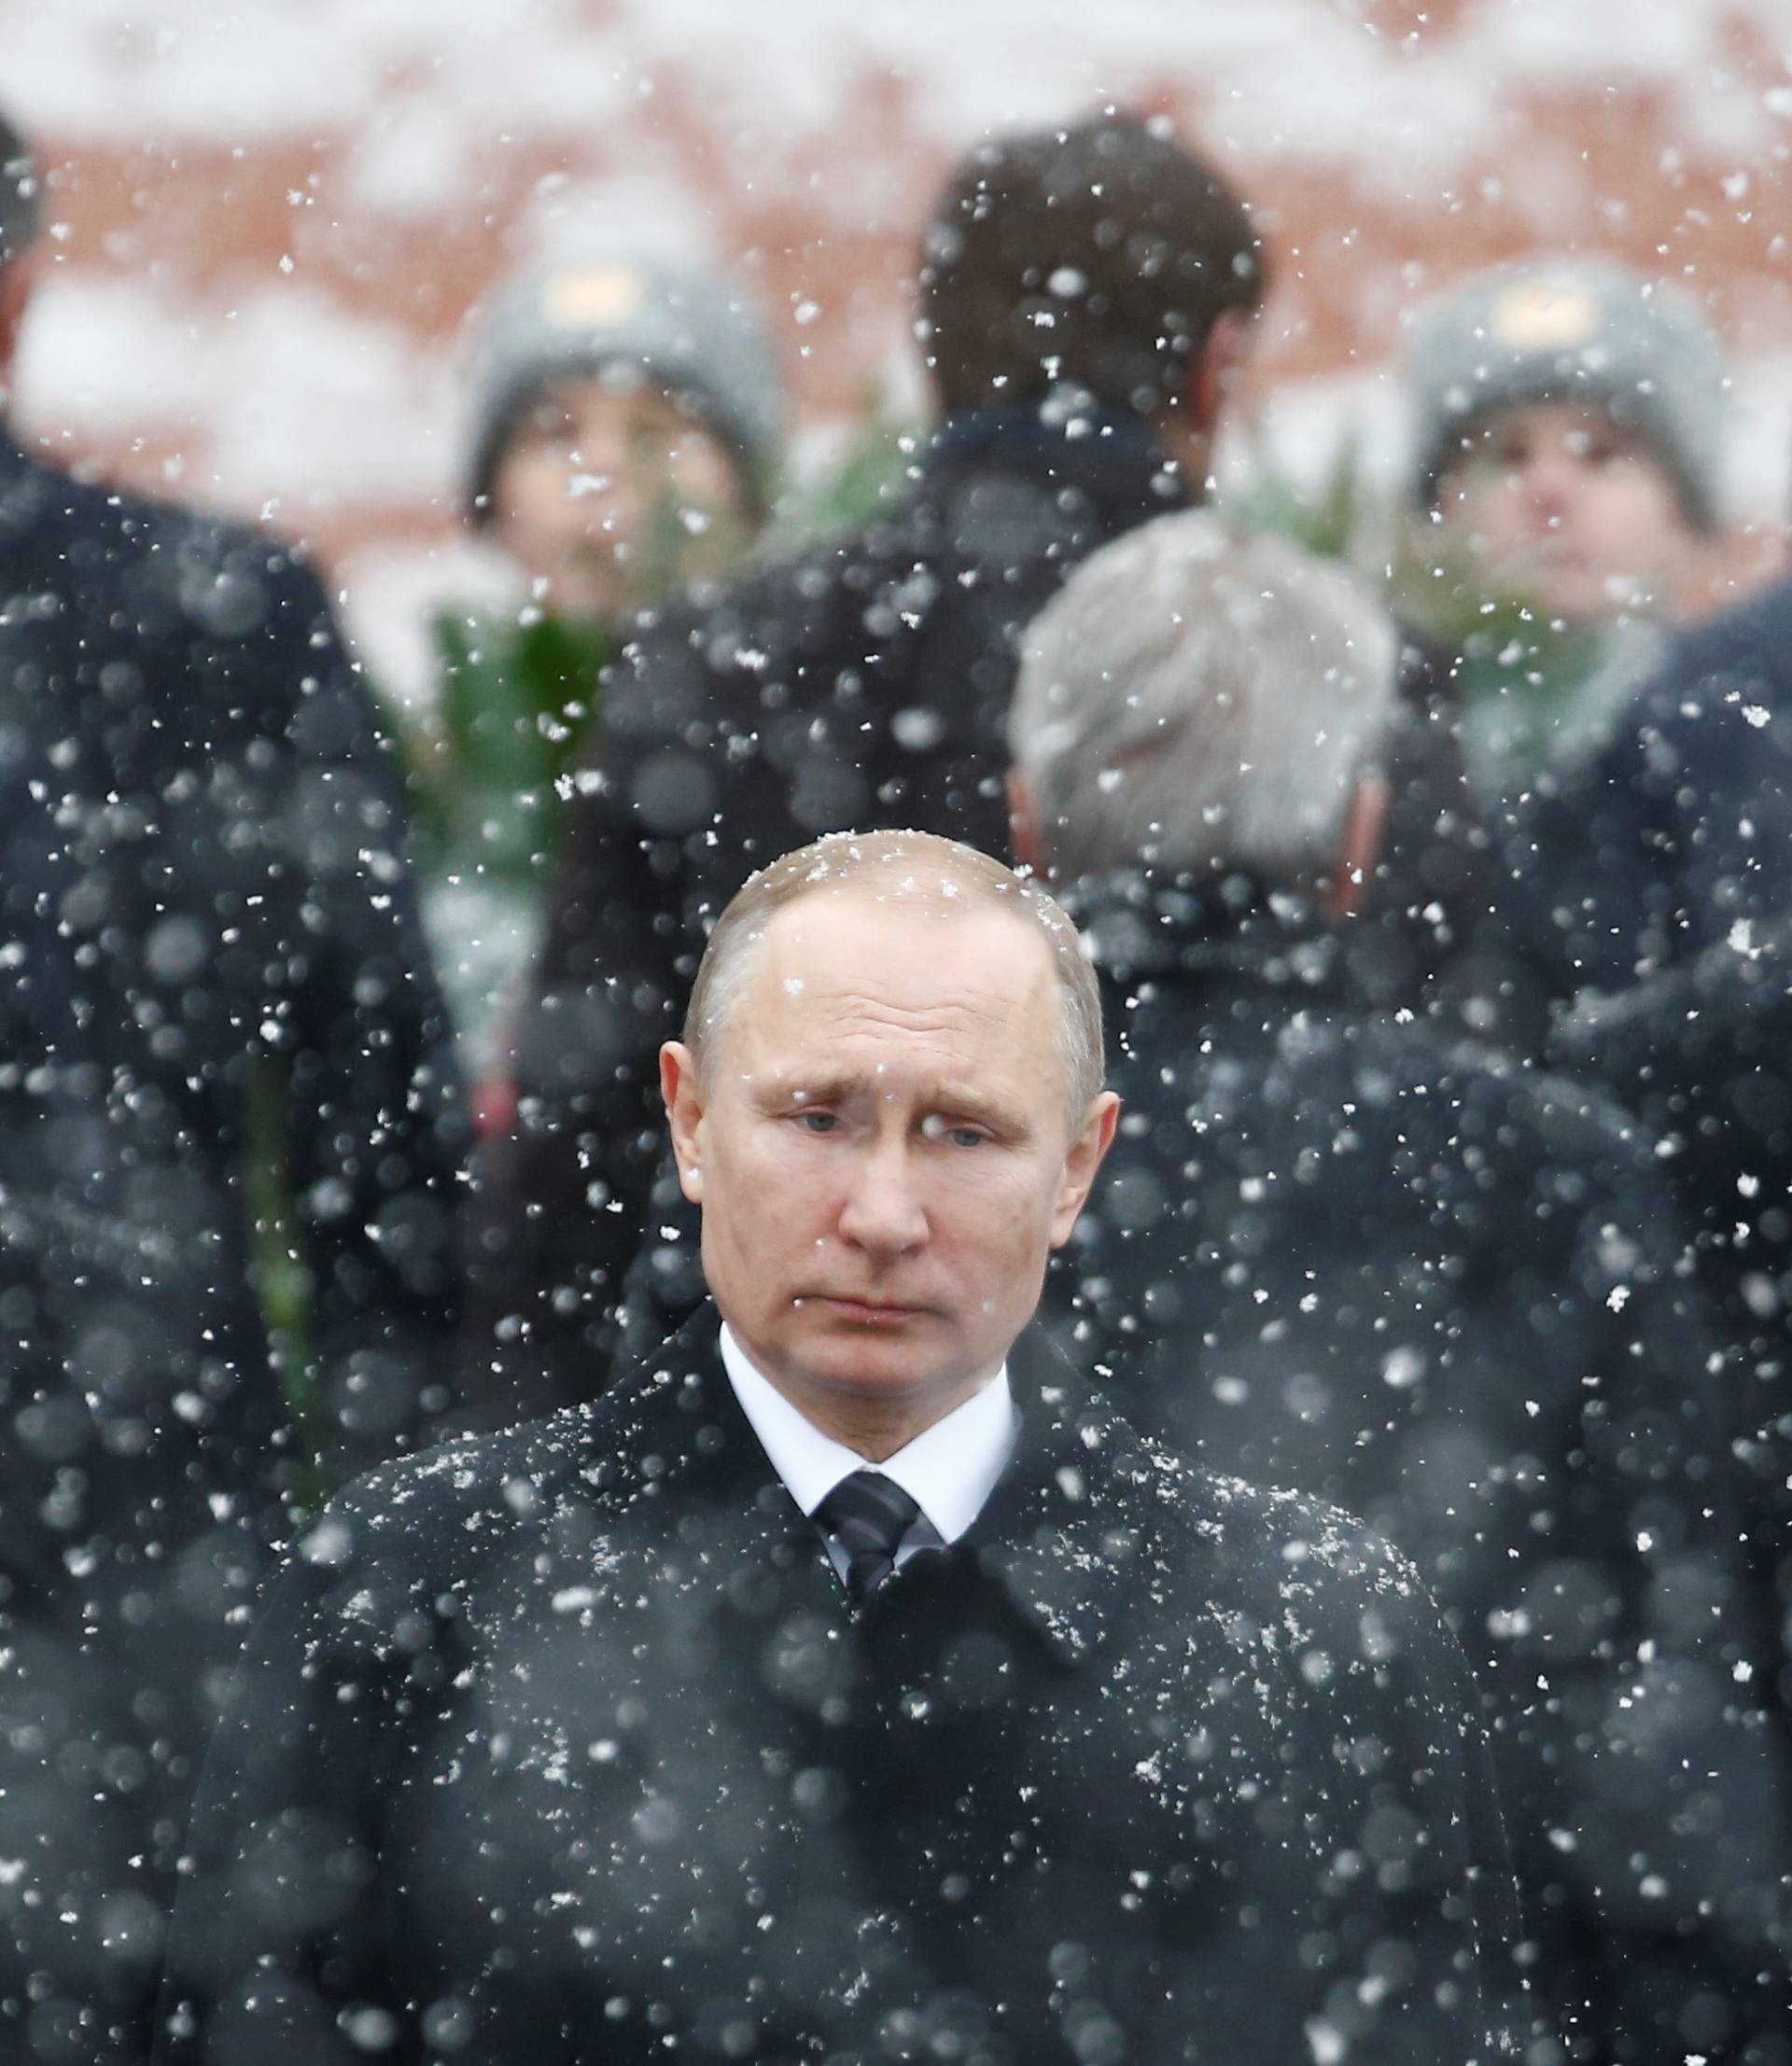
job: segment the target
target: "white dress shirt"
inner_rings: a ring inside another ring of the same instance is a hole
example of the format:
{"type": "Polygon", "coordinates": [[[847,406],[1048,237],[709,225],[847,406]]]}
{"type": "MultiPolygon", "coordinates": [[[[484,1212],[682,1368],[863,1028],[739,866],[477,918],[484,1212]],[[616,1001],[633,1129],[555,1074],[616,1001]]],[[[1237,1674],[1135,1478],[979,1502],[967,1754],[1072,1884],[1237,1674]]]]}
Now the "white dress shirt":
{"type": "MultiPolygon", "coordinates": [[[[820,1431],[759,1371],[723,1323],[720,1337],[722,1363],[735,1394],[775,1470],[803,1512],[810,1515],[840,1481],[867,1467],[887,1474],[915,1501],[921,1511],[896,1549],[897,1568],[920,1549],[940,1547],[961,1538],[983,1507],[1012,1454],[1018,1424],[1005,1364],[969,1399],[882,1462],[875,1464],[820,1431]]],[[[844,1581],[848,1558],[832,1539],[827,1545],[837,1572],[844,1581]]]]}

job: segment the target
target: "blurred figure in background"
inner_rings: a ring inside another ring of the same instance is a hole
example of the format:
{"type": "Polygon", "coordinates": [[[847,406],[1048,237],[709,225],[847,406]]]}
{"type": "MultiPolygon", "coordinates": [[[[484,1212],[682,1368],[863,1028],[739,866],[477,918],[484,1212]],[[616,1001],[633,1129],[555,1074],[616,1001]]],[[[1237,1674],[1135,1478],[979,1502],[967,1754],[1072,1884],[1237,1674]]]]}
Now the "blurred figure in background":
{"type": "Polygon", "coordinates": [[[1598,1077],[1662,1136],[1669,1174],[1694,1231],[1692,1255],[1701,1279],[1718,1298],[1739,1370],[1738,1448],[1752,1493],[1751,1529],[1775,1711],[1792,1756],[1792,583],[1784,582],[1677,637],[1611,744],[1563,800],[1579,832],[1559,894],[1571,915],[1579,997],[1554,1030],[1553,1052],[1567,1066],[1598,1077]]]}
{"type": "Polygon", "coordinates": [[[1056,1272],[1047,1304],[1074,1356],[1139,1372],[1129,1408],[1155,1434],[1220,1470],[1322,1495],[1365,1516],[1419,1563],[1487,1688],[1510,1832],[1542,1956],[1535,1970],[1577,2060],[1783,2059],[1746,2046],[1778,2013],[1785,1964],[1761,1986],[1774,1876],[1785,1864],[1782,1794],[1751,1699],[1754,1626],[1739,1556],[1723,1387],[1702,1306],[1682,1272],[1678,1220],[1647,1141],[1624,1111],[1564,1082],[1532,1077],[1365,1004],[1343,947],[1371,876],[1386,811],[1385,761],[1397,707],[1395,632],[1382,607],[1334,566],[1194,511],[1151,524],[1090,559],[1029,635],[1011,723],[1018,849],[1047,870],[1085,928],[1120,1047],[1110,1072],[1124,1109],[1108,1169],[1056,1272]]]}
{"type": "Polygon", "coordinates": [[[477,330],[467,500],[469,520],[512,565],[522,594],[513,610],[446,613],[436,625],[443,669],[434,724],[413,745],[427,872],[426,909],[488,1121],[509,1123],[508,1069],[497,1065],[502,1004],[532,946],[565,814],[556,789],[600,716],[598,680],[633,617],[735,569],[760,537],[777,474],[783,403],[775,351],[766,327],[740,286],[721,274],[610,246],[594,246],[534,261],[499,286],[477,330]]]}
{"type": "Polygon", "coordinates": [[[717,273],[612,249],[537,264],[500,287],[482,328],[477,375],[479,420],[471,465],[470,510],[530,579],[532,597],[546,611],[572,621],[617,621],[734,568],[768,516],[784,412],[775,351],[763,322],[738,285],[717,273]]]}
{"type": "Polygon", "coordinates": [[[1660,1139],[1665,1172],[1692,1232],[1691,1259],[1722,1316],[1737,1375],[1734,1428],[1747,1472],[1758,1606],[1774,1709],[1792,1746],[1792,1412],[1785,1396],[1792,1363],[1792,759],[1786,658],[1792,592],[1784,584],[1677,636],[1670,627],[1716,509],[1724,370],[1716,347],[1687,298],[1614,267],[1564,262],[1474,286],[1419,328],[1411,363],[1423,422],[1421,482],[1442,540],[1461,547],[1457,568],[1483,568],[1488,629],[1470,632],[1462,649],[1467,755],[1503,835],[1502,976],[1527,992],[1526,1045],[1542,1037],[1546,1005],[1578,1000],[1548,1040],[1556,1059],[1607,1086],[1660,1139]]]}
{"type": "Polygon", "coordinates": [[[1556,258],[1473,278],[1418,314],[1406,370],[1416,420],[1414,494],[1424,519],[1417,603],[1424,627],[1451,650],[1464,761],[1496,848],[1491,984],[1503,990],[1501,1026],[1521,1047],[1535,1049],[1547,1002],[1573,991],[1573,915],[1561,904],[1561,869],[1577,833],[1559,800],[1625,723],[1628,707],[1666,650],[1665,632],[1689,598],[1701,548],[1716,525],[1726,371],[1719,349],[1692,301],[1671,286],[1603,258],[1556,258]]]}
{"type": "Polygon", "coordinates": [[[1112,537],[1203,493],[1211,436],[1264,288],[1263,254],[1244,205],[1213,171],[1176,145],[1165,124],[1110,116],[981,144],[952,171],[922,238],[918,326],[945,425],[915,462],[908,492],[861,532],[771,568],[713,605],[671,608],[639,629],[609,677],[603,726],[581,772],[569,850],[518,1040],[519,1118],[513,1136],[492,1142],[471,1263],[475,1274],[468,1377],[499,1420],[590,1395],[603,1385],[623,1280],[650,1221],[685,1233],[650,1245],[646,1308],[674,1325],[702,1291],[676,1185],[649,1204],[663,1152],[655,1063],[713,917],[753,868],[828,830],[901,825],[957,837],[999,856],[1007,847],[1002,738],[1018,633],[1079,559],[1112,537]]]}
{"type": "MultiPolygon", "coordinates": [[[[399,797],[389,757],[315,575],[265,536],[76,482],[28,454],[9,429],[0,435],[0,2056],[59,2066],[136,2061],[147,2056],[147,2013],[199,1749],[231,1694],[231,1664],[288,1495],[405,1446],[448,1404],[445,1355],[457,1306],[456,1185],[464,1141],[455,1062],[408,872],[399,797]],[[267,1320],[277,1274],[291,1339],[277,1369],[267,1320]]],[[[29,153],[8,129],[0,142],[0,356],[8,366],[30,296],[40,194],[29,153]]]]}

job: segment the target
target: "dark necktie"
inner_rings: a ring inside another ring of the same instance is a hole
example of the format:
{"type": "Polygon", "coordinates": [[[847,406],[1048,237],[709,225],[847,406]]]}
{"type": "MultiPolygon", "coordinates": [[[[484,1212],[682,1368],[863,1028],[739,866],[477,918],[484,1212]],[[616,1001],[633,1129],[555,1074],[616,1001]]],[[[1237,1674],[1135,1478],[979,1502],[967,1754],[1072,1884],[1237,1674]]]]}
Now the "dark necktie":
{"type": "Polygon", "coordinates": [[[815,1509],[815,1517],[828,1537],[837,1542],[847,1556],[846,1584],[849,1598],[856,1607],[865,1601],[893,1571],[897,1547],[920,1513],[917,1503],[890,1478],[877,1471],[859,1470],[841,1481],[815,1509]]]}

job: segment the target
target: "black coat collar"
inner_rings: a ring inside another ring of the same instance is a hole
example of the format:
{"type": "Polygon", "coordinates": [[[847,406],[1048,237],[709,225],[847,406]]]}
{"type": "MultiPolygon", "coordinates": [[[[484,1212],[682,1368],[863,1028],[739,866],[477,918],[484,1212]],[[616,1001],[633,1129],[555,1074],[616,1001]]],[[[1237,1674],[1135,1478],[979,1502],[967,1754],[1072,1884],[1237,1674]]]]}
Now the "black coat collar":
{"type": "Polygon", "coordinates": [[[1063,895],[1099,968],[1116,979],[1138,982],[1177,975],[1239,979],[1252,985],[1298,992],[1314,1001],[1345,997],[1348,988],[1339,940],[1309,900],[1272,890],[1246,872],[1165,881],[1141,871],[1125,871],[1075,885],[1063,895]]]}
{"type": "MultiPolygon", "coordinates": [[[[1020,1423],[1015,1452],[982,1514],[960,1543],[944,1554],[974,1560],[1062,1661],[1074,1664],[1087,1659],[1112,1632],[1150,1533],[1149,1507],[1140,1489],[1176,1466],[1149,1458],[1142,1439],[1099,1394],[1090,1390],[1036,1324],[1013,1346],[1007,1366],[1020,1423]]],[[[659,1487],[669,1534],[682,1538],[699,1515],[715,1517],[738,1554],[751,1547],[778,1561],[825,1559],[818,1533],[784,1487],[734,1394],[720,1358],[717,1309],[707,1301],[660,1350],[620,1375],[604,1407],[581,1409],[585,1433],[581,1476],[599,1484],[615,1469],[618,1434],[632,1472],[659,1487]]]]}
{"type": "Polygon", "coordinates": [[[1068,395],[1028,408],[974,410],[953,417],[935,436],[918,460],[922,496],[940,497],[954,482],[1004,474],[1057,495],[1071,489],[1095,511],[1103,531],[1114,531],[1191,505],[1181,473],[1144,420],[1130,412],[1104,408],[1088,398],[1068,395]]]}

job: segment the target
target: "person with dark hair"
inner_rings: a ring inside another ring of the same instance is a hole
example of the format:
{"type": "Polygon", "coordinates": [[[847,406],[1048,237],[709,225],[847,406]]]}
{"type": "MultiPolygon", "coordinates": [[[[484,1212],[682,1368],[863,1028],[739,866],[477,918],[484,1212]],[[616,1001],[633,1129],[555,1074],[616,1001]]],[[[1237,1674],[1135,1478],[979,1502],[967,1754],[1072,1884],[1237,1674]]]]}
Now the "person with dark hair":
{"type": "MultiPolygon", "coordinates": [[[[402,1448],[450,1403],[444,1372],[459,1289],[455,1212],[463,1117],[448,1035],[408,875],[399,782],[315,575],[288,549],[258,533],[75,480],[29,454],[10,429],[0,433],[0,2055],[49,2066],[133,2066],[147,2056],[148,2009],[201,1745],[232,1695],[231,1669],[254,1590],[293,1493],[402,1448]],[[273,1309],[290,1331],[284,1368],[270,1348],[273,1309]]],[[[8,358],[29,295],[37,174],[11,134],[0,138],[0,353],[8,358]]]]}
{"type": "Polygon", "coordinates": [[[272,1588],[245,1661],[245,1706],[212,1747],[177,1918],[162,2066],[477,2060],[479,2066],[641,2066],[677,2060],[1258,2066],[1489,2066],[1510,2061],[1523,2012],[1510,1872],[1469,1675],[1410,1567],[1342,1512],[1208,1473],[1132,1430],[1122,1403],[1085,1386],[1032,1323],[1049,1252],[1069,1235],[1114,1131],[1095,976],[1063,912],[1003,865],[956,842],[893,831],[824,839],[772,863],[721,912],[660,1068],[679,1180],[701,1217],[708,1300],[597,1402],[373,1473],[316,1520],[272,1588]]]}
{"type": "Polygon", "coordinates": [[[686,1238],[652,1241],[644,1269],[648,1307],[669,1323],[698,1295],[688,1230],[672,1189],[651,1197],[663,1149],[654,1109],[655,1055],[714,914],[757,864],[827,830],[902,823],[959,838],[998,856],[1006,850],[1002,736],[1017,634],[1082,556],[1128,527],[1202,496],[1212,431],[1265,286],[1264,254],[1245,207],[1217,174],[1174,141],[1166,124],[1109,113],[1072,127],[994,139],[971,152],[949,176],[921,240],[920,334],[945,423],[915,460],[906,494],[861,533],[771,568],[713,602],[648,617],[609,675],[602,731],[578,775],[568,854],[516,1041],[517,1124],[487,1148],[469,1257],[473,1296],[465,1382],[496,1418],[590,1394],[602,1385],[616,1308],[646,1223],[684,1226],[686,1238]]]}
{"type": "MultiPolygon", "coordinates": [[[[947,420],[974,412],[1040,404],[1069,384],[1170,434],[1179,418],[1198,435],[1205,427],[1189,392],[1214,331],[1228,314],[1249,319],[1263,297],[1265,262],[1245,203],[1207,167],[1172,143],[1168,124],[1111,120],[998,139],[970,153],[947,180],[923,237],[918,327],[933,386],[947,420]]],[[[1218,374],[1237,357],[1229,341],[1218,374]]]]}

